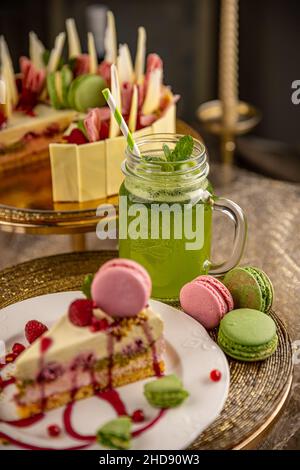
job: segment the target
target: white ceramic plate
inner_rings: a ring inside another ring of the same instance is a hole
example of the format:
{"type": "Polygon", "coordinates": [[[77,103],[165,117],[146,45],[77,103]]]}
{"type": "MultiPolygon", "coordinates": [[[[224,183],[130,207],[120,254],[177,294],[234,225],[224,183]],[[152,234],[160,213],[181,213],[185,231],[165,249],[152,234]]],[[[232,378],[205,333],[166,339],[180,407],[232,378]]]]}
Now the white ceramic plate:
{"type": "MultiPolygon", "coordinates": [[[[151,305],[163,318],[165,325],[165,337],[167,346],[165,355],[166,373],[175,373],[182,379],[184,386],[190,393],[189,398],[179,407],[168,411],[154,426],[133,440],[133,449],[165,449],[176,450],[185,448],[206,428],[213,422],[222,410],[228,394],[230,377],[228,363],[223,353],[209,336],[203,327],[192,318],[180,311],[158,301],[151,301],[151,305]],[[221,370],[222,376],[220,382],[212,382],[209,377],[212,369],[221,370]]],[[[4,340],[8,350],[16,340],[24,343],[24,326],[30,319],[38,319],[49,326],[59,318],[67,309],[70,302],[83,295],[78,292],[65,292],[41,296],[17,303],[0,311],[0,339],[4,340]]],[[[41,421],[29,427],[19,428],[0,422],[0,430],[18,441],[40,447],[62,449],[83,444],[83,442],[73,439],[63,432],[59,438],[49,438],[47,430],[48,424],[58,424],[62,426],[62,407],[46,413],[46,417],[41,421]]],[[[104,401],[94,397],[77,402],[72,417],[73,426],[82,434],[93,434],[105,422],[116,417],[113,409],[104,401]]],[[[139,408],[143,409],[148,420],[157,416],[157,411],[149,406],[143,394],[143,385],[149,379],[121,387],[118,390],[130,413],[139,408]]],[[[4,397],[0,395],[0,419],[16,419],[14,406],[8,406],[4,397]]],[[[13,395],[13,385],[6,389],[6,395],[13,395]]],[[[11,446],[0,446],[1,451],[19,447],[11,446]]],[[[96,444],[88,448],[100,449],[96,444]]]]}

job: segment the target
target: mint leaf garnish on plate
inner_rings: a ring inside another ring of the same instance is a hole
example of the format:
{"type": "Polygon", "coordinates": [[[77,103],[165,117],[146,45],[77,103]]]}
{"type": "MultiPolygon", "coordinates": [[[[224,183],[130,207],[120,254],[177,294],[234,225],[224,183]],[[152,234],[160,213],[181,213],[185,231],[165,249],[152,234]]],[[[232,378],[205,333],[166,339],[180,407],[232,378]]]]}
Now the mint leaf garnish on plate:
{"type": "Polygon", "coordinates": [[[94,276],[93,274],[89,274],[85,276],[81,290],[88,300],[92,298],[91,293],[91,286],[94,276]]]}

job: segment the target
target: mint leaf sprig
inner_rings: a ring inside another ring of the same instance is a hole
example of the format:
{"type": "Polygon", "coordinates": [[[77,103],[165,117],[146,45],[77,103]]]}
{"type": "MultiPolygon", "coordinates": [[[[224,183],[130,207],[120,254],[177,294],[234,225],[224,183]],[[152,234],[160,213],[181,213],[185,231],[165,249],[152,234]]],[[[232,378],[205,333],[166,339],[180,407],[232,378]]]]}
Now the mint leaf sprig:
{"type": "Polygon", "coordinates": [[[94,275],[92,274],[87,274],[84,279],[83,283],[81,287],[81,290],[86,297],[88,299],[92,299],[91,291],[91,287],[94,277],[94,275]]]}
{"type": "Polygon", "coordinates": [[[192,137],[193,136],[187,135],[180,138],[175,147],[172,151],[167,144],[163,144],[163,150],[166,160],[170,162],[184,161],[191,157],[193,151],[194,145],[194,141],[192,137]]]}
{"type": "Polygon", "coordinates": [[[192,156],[194,145],[194,141],[191,135],[187,135],[180,138],[173,150],[172,151],[167,144],[163,144],[162,151],[164,152],[158,156],[142,156],[142,158],[145,162],[157,164],[162,163],[162,171],[172,171],[178,169],[178,165],[172,165],[167,163],[182,162],[188,159],[192,156]]]}

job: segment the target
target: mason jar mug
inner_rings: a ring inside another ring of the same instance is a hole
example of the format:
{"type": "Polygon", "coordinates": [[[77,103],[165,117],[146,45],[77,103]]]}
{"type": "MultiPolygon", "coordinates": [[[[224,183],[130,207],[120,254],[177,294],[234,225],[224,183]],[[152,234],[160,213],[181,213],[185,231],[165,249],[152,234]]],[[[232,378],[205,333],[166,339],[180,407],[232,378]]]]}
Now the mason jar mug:
{"type": "Polygon", "coordinates": [[[152,134],[136,140],[142,156],[137,156],[127,148],[122,168],[125,178],[119,192],[119,256],[137,261],[143,265],[150,274],[153,286],[152,297],[163,300],[178,300],[180,290],[184,284],[198,276],[207,273],[220,276],[224,274],[238,263],[242,255],[246,237],[246,221],[242,209],[235,203],[227,199],[214,196],[212,187],[208,179],[209,169],[206,147],[201,142],[195,139],[192,155],[187,160],[171,162],[164,159],[162,148],[165,143],[173,150],[181,136],[176,134],[152,134]],[[220,211],[234,223],[234,237],[232,250],[227,261],[216,266],[211,259],[212,225],[212,216],[214,211],[220,211]]]}

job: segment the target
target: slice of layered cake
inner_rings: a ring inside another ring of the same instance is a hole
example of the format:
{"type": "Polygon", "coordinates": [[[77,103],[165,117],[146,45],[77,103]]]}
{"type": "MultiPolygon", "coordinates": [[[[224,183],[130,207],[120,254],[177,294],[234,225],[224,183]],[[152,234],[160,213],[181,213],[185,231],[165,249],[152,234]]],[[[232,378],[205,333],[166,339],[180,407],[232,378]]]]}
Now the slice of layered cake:
{"type": "Polygon", "coordinates": [[[91,290],[93,299],[78,299],[71,304],[67,313],[49,330],[33,342],[31,346],[19,356],[16,362],[16,381],[18,392],[16,398],[20,416],[25,418],[45,410],[49,410],[73,401],[88,397],[101,391],[130,383],[154,375],[160,376],[164,369],[163,356],[163,323],[159,315],[147,306],[151,290],[151,283],[148,273],[138,264],[128,260],[116,259],[103,265],[94,278],[91,290]]]}

